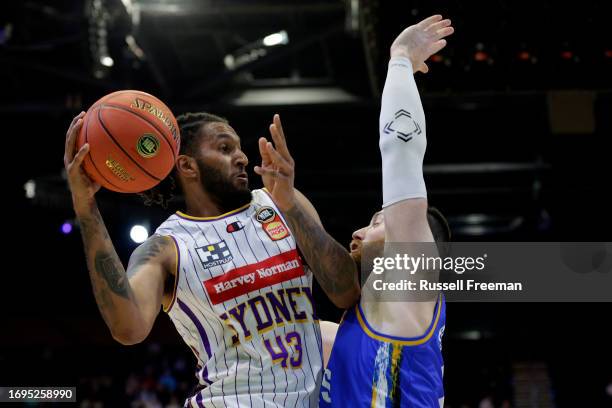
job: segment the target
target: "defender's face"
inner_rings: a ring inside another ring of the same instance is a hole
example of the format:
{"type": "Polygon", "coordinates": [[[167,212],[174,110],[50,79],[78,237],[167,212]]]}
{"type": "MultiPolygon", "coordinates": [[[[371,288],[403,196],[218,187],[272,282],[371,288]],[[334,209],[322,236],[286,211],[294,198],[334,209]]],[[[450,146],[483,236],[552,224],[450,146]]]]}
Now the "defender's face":
{"type": "Polygon", "coordinates": [[[240,139],[234,129],[228,124],[217,122],[207,124],[203,130],[206,133],[202,140],[200,147],[198,162],[201,172],[200,176],[203,180],[203,184],[207,186],[207,179],[215,179],[214,182],[225,184],[224,190],[249,191],[248,184],[248,176],[246,172],[246,167],[248,163],[248,158],[241,149],[240,139]]]}
{"type": "Polygon", "coordinates": [[[382,210],[373,215],[369,225],[360,229],[355,231],[352,236],[352,240],[350,244],[350,253],[354,260],[359,263],[361,260],[362,251],[364,245],[368,245],[370,244],[384,242],[385,238],[385,234],[384,215],[382,210]]]}

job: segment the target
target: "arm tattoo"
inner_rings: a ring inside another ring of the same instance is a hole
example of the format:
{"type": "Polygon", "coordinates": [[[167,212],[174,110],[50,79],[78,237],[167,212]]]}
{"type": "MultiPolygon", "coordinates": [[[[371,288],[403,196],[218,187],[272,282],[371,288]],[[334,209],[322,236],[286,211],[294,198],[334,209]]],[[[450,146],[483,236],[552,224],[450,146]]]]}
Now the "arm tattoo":
{"type": "Polygon", "coordinates": [[[112,254],[104,250],[96,251],[95,260],[95,269],[97,272],[104,280],[112,292],[126,299],[129,299],[129,287],[127,275],[122,265],[117,258],[117,254],[112,254]]]}
{"type": "Polygon", "coordinates": [[[322,288],[332,300],[337,299],[345,295],[349,295],[359,288],[357,278],[357,265],[348,252],[332,237],[308,214],[304,210],[300,203],[296,203],[292,208],[284,213],[300,249],[322,288]]]}
{"type": "Polygon", "coordinates": [[[146,264],[153,259],[160,255],[170,244],[170,240],[160,235],[154,235],[134,251],[130,259],[128,267],[128,277],[133,276],[138,271],[141,266],[146,264]]]}
{"type": "Polygon", "coordinates": [[[110,328],[119,323],[120,316],[116,306],[117,296],[133,302],[132,294],[124,267],[115,251],[111,240],[95,202],[93,202],[87,214],[81,214],[79,218],[90,277],[97,305],[105,321],[110,328]]]}

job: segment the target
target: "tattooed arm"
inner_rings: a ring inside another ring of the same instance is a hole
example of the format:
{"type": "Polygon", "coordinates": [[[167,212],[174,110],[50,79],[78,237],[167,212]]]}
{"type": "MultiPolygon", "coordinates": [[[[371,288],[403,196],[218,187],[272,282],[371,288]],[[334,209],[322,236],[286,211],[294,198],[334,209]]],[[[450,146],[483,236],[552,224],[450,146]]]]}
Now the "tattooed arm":
{"type": "Polygon", "coordinates": [[[86,143],[77,153],[75,148],[76,137],[82,125],[83,112],[72,121],[67,133],[64,159],[75,212],[81,226],[88,268],[96,301],[101,314],[115,339],[125,345],[134,344],[143,340],[150,332],[162,302],[165,278],[171,273],[174,260],[173,244],[170,238],[155,236],[150,238],[133,253],[127,272],[119,260],[96,204],[94,196],[100,186],[91,181],[80,166],[90,149],[86,143]]]}
{"type": "Polygon", "coordinates": [[[347,250],[330,235],[325,230],[316,211],[308,199],[299,191],[295,189],[295,204],[289,209],[282,213],[289,224],[299,247],[308,264],[311,268],[320,286],[336,306],[342,308],[349,308],[357,302],[360,292],[357,265],[347,250]]]}
{"type": "Polygon", "coordinates": [[[295,164],[288,150],[279,115],[275,115],[269,129],[276,148],[264,138],[259,138],[259,148],[262,160],[262,164],[254,169],[257,174],[261,175],[265,186],[270,193],[274,201],[287,220],[301,251],[320,285],[332,302],[340,308],[347,308],[355,304],[359,298],[360,290],[357,266],[347,250],[325,231],[316,211],[307,198],[294,188],[294,168],[295,164]]]}
{"type": "Polygon", "coordinates": [[[110,330],[114,339],[125,345],[135,344],[144,340],[149,333],[159,312],[163,299],[165,276],[171,269],[173,249],[171,238],[159,236],[152,236],[134,251],[126,271],[117,255],[94,201],[85,208],[75,203],[75,209],[82,228],[82,235],[92,287],[100,313],[110,330]]]}

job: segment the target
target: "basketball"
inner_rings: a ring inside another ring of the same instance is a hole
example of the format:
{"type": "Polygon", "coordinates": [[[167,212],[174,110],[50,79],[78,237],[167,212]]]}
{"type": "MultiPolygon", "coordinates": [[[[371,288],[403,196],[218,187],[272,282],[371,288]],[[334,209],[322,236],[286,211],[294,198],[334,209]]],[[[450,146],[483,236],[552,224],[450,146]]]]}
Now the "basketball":
{"type": "Polygon", "coordinates": [[[112,93],[101,98],[89,108],[83,120],[83,125],[77,140],[77,149],[89,142],[90,150],[83,163],[83,167],[91,179],[109,190],[125,193],[138,193],[154,187],[170,173],[174,165],[180,146],[179,127],[173,114],[165,104],[155,97],[147,93],[133,90],[125,90],[112,93]]]}

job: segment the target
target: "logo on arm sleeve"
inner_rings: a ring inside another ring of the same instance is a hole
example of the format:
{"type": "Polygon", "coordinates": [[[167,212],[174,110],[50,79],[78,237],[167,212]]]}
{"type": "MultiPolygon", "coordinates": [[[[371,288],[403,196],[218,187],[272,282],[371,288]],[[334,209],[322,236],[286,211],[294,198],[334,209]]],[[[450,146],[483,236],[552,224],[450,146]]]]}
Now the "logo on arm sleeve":
{"type": "Polygon", "coordinates": [[[413,137],[413,135],[419,135],[423,132],[420,126],[412,117],[411,113],[405,110],[401,109],[395,113],[394,119],[387,123],[384,127],[384,134],[390,134],[394,131],[398,138],[404,142],[410,141],[413,137]]]}

